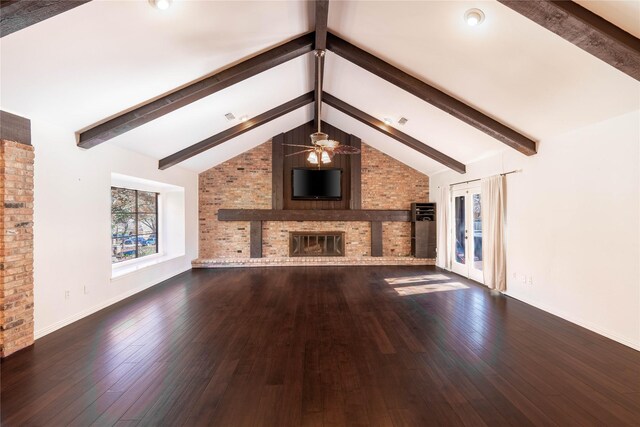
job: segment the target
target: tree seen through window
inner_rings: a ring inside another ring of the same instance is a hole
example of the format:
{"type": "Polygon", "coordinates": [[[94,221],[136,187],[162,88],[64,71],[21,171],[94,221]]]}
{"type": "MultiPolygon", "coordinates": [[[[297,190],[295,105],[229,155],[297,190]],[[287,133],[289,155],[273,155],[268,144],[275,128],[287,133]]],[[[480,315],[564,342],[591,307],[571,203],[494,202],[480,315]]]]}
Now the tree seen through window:
{"type": "Polygon", "coordinates": [[[158,213],[158,193],[148,192],[116,187],[111,187],[112,210],[112,263],[138,258],[157,253],[158,249],[158,235],[157,231],[158,213]]]}

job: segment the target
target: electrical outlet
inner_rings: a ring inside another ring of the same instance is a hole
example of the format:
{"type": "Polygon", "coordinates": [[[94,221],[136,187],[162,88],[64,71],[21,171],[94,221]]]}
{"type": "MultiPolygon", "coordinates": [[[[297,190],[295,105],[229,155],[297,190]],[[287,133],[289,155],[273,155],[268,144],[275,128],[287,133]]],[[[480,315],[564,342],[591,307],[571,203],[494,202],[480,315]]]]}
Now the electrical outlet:
{"type": "Polygon", "coordinates": [[[533,285],[533,277],[531,276],[529,276],[527,284],[528,283],[529,285],[533,285]]]}
{"type": "Polygon", "coordinates": [[[66,297],[64,298],[68,300],[70,297],[70,290],[65,290],[64,296],[66,297]]]}

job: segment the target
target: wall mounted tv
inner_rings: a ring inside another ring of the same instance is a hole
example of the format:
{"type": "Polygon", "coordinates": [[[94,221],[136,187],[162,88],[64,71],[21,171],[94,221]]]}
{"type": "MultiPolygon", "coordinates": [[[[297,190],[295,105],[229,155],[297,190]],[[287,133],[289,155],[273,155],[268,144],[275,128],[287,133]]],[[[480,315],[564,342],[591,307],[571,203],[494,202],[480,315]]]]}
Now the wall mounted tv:
{"type": "Polygon", "coordinates": [[[342,196],[341,189],[342,173],[342,169],[325,169],[303,168],[294,168],[292,171],[292,199],[297,200],[341,200],[342,196]]]}

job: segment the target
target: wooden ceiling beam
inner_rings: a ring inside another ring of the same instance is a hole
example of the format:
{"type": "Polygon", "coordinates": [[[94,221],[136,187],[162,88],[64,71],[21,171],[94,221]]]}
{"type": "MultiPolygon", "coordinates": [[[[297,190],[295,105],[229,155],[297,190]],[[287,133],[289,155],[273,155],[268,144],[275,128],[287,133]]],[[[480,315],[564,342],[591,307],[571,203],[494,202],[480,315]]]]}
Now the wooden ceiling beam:
{"type": "Polygon", "coordinates": [[[314,92],[311,91],[255,117],[230,128],[160,160],[159,163],[159,169],[163,170],[175,165],[247,132],[308,104],[314,101],[314,92]]]}
{"type": "Polygon", "coordinates": [[[326,50],[328,28],[328,18],[329,0],[315,0],[315,50],[326,50]]]}
{"type": "Polygon", "coordinates": [[[118,115],[100,124],[79,133],[78,147],[90,148],[129,131],[189,104],[219,91],[313,50],[314,40],[314,33],[311,32],[298,37],[293,40],[250,58],[222,71],[151,101],[129,111],[118,115]]]}
{"type": "Polygon", "coordinates": [[[536,153],[536,142],[492,118],[421,80],[416,78],[375,56],[329,32],[327,42],[328,49],[347,60],[376,75],[457,118],[526,155],[532,155],[536,153]]]}
{"type": "Polygon", "coordinates": [[[29,119],[7,112],[0,110],[0,139],[20,143],[20,144],[31,145],[31,124],[29,119]]]}
{"type": "Polygon", "coordinates": [[[390,126],[370,115],[352,106],[328,93],[323,92],[323,102],[384,134],[396,140],[430,158],[460,173],[466,173],[466,166],[462,163],[427,145],[420,141],[390,126]]]}
{"type": "Polygon", "coordinates": [[[3,37],[57,15],[89,2],[91,0],[40,0],[36,1],[14,0],[3,1],[0,4],[0,37],[3,37]]]}
{"type": "Polygon", "coordinates": [[[625,31],[587,9],[572,1],[561,1],[539,0],[534,1],[512,0],[498,0],[504,5],[538,24],[635,79],[640,81],[640,39],[625,31]]]}

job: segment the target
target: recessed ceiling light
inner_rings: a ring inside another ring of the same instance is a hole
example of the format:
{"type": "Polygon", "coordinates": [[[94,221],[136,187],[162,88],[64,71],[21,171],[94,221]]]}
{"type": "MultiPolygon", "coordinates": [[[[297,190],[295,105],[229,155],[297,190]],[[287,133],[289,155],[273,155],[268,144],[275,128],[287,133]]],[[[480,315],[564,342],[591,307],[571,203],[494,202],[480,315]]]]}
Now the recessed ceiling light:
{"type": "Polygon", "coordinates": [[[240,122],[244,122],[248,120],[248,116],[246,115],[244,115],[240,117],[239,120],[240,122]]]}
{"type": "Polygon", "coordinates": [[[390,118],[384,118],[383,121],[386,125],[391,126],[393,122],[390,118]]]}
{"type": "Polygon", "coordinates": [[[149,3],[154,7],[160,10],[166,10],[171,6],[172,0],[149,0],[149,3]]]}
{"type": "Polygon", "coordinates": [[[474,8],[472,9],[467,10],[464,16],[465,22],[470,26],[476,26],[480,24],[484,21],[485,15],[480,9],[474,8]]]}

